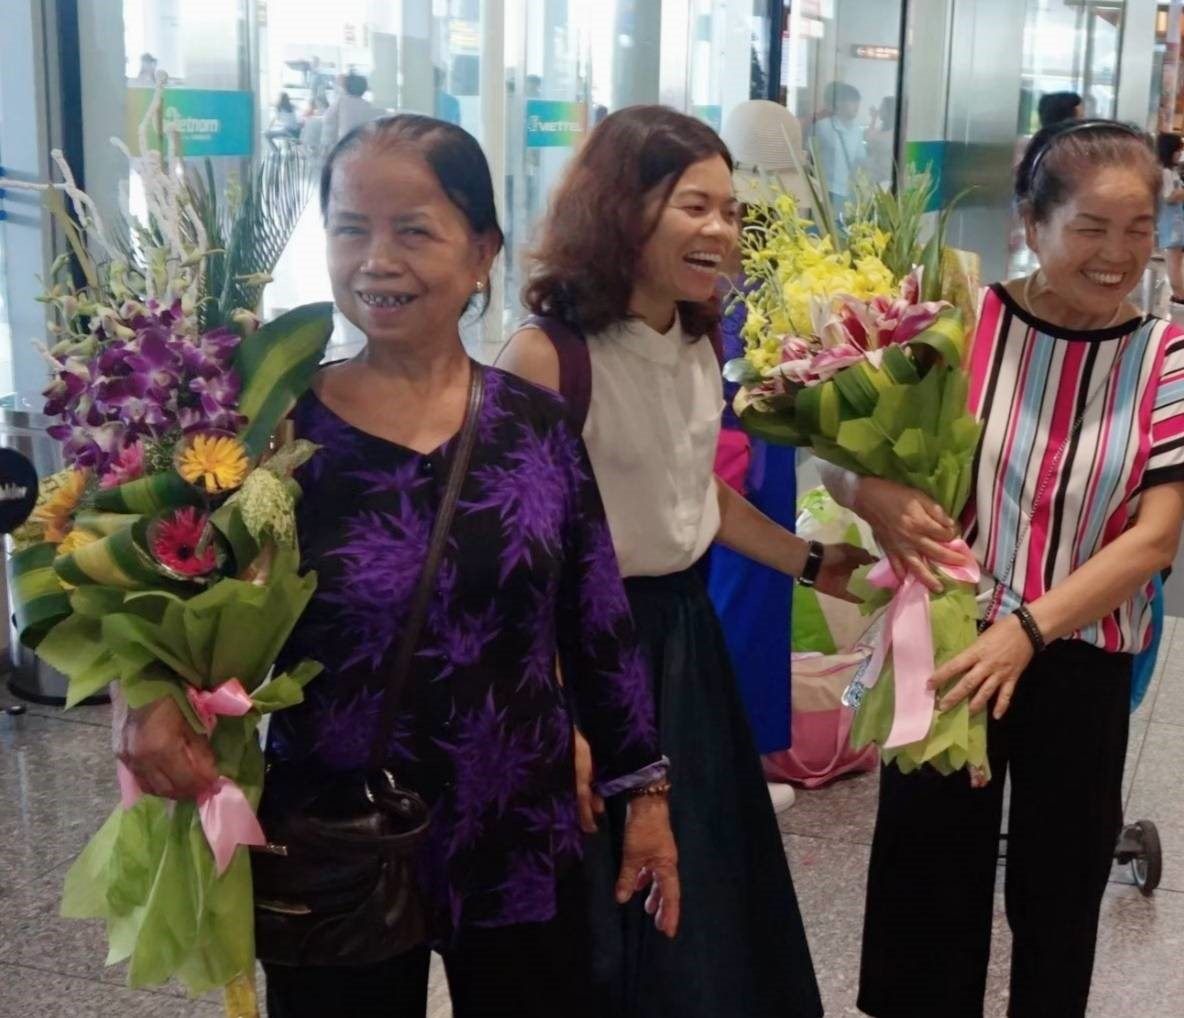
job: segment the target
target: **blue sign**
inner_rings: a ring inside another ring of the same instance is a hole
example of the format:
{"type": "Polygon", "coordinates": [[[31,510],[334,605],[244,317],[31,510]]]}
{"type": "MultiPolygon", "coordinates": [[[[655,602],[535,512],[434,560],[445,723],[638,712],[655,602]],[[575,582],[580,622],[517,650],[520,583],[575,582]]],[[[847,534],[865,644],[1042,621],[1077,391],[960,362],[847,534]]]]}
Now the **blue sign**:
{"type": "MultiPolygon", "coordinates": [[[[249,156],[254,150],[254,94],[249,91],[242,91],[166,88],[163,93],[163,108],[161,116],[165,133],[176,132],[180,154],[187,157],[222,156],[249,156]]],[[[128,88],[125,137],[133,153],[138,154],[138,135],[139,127],[150,105],[154,89],[149,88],[128,88]]],[[[148,127],[148,144],[155,148],[161,147],[156,123],[148,127]]]]}
{"type": "Polygon", "coordinates": [[[587,129],[587,104],[576,102],[530,99],[526,103],[526,148],[555,147],[574,147],[580,143],[587,129]]]}

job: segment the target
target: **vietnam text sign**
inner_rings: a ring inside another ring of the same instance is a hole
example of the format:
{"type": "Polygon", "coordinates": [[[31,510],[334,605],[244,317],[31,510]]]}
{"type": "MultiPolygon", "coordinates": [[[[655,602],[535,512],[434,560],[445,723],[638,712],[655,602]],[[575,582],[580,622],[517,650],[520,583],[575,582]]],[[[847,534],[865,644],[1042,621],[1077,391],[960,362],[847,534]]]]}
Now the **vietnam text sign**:
{"type": "MultiPolygon", "coordinates": [[[[254,138],[254,95],[248,91],[239,91],[166,88],[163,94],[163,126],[166,134],[176,130],[180,154],[189,157],[220,156],[244,156],[252,154],[254,138]]],[[[133,152],[138,152],[138,128],[152,100],[153,88],[128,88],[127,93],[126,138],[133,152]]],[[[152,124],[148,131],[148,144],[153,147],[161,146],[156,126],[152,124]]]]}

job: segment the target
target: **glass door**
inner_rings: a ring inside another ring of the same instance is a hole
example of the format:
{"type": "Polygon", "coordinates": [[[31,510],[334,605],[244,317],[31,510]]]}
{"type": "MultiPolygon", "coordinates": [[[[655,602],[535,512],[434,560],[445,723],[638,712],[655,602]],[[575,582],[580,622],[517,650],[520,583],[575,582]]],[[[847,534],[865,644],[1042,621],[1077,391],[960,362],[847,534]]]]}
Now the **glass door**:
{"type": "Polygon", "coordinates": [[[786,0],[783,30],[782,95],[784,104],[801,122],[804,136],[818,153],[821,172],[831,192],[841,203],[850,197],[859,177],[890,186],[897,157],[897,108],[900,67],[901,24],[904,11],[903,0],[786,0]]]}

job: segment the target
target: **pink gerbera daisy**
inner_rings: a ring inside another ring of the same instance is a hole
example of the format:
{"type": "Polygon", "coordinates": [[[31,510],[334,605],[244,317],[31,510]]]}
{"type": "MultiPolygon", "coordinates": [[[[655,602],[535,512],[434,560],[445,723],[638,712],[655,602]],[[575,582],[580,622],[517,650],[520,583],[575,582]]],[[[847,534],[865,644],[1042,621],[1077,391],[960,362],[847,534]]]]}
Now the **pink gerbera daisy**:
{"type": "Polygon", "coordinates": [[[184,507],[174,511],[156,522],[150,536],[151,552],[159,563],[175,573],[187,577],[197,577],[206,575],[216,567],[217,561],[216,549],[212,541],[204,540],[209,523],[208,516],[193,507],[184,507]]]}

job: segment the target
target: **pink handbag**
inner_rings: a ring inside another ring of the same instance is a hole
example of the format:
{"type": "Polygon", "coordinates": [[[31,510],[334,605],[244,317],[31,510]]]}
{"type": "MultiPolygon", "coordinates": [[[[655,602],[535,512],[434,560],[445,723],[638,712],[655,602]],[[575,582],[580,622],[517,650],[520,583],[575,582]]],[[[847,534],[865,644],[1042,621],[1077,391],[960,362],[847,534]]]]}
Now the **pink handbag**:
{"type": "Polygon", "coordinates": [[[792,748],[762,757],[766,780],[789,782],[808,789],[822,786],[844,774],[872,771],[878,764],[878,749],[873,745],[857,750],[850,746],[850,732],[854,713],[841,705],[842,694],[871,650],[859,649],[850,653],[829,655],[813,653],[792,655],[792,748]]]}

